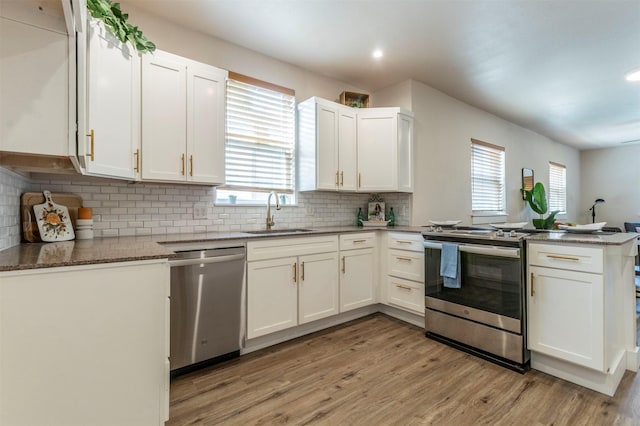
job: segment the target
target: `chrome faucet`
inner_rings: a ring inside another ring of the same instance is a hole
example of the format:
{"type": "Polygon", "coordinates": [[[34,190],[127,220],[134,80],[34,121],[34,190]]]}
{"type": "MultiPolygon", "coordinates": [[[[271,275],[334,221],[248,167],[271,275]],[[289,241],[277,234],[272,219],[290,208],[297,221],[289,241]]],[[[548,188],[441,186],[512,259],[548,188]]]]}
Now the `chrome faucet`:
{"type": "Polygon", "coordinates": [[[275,196],[275,203],[276,210],[280,210],[281,206],[279,202],[279,198],[277,193],[273,191],[271,191],[268,196],[267,202],[266,225],[266,229],[269,230],[275,225],[274,215],[271,215],[271,195],[275,196]]]}

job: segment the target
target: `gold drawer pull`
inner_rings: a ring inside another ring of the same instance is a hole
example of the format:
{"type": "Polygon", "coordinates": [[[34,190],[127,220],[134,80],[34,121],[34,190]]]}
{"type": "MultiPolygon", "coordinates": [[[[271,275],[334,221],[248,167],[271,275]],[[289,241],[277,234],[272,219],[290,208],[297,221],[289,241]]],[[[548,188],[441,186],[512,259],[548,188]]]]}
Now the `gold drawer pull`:
{"type": "Polygon", "coordinates": [[[357,240],[353,240],[353,242],[354,244],[359,243],[364,243],[368,240],[364,239],[361,239],[357,240]]]}
{"type": "Polygon", "coordinates": [[[548,254],[546,256],[549,258],[563,260],[577,261],[576,262],[580,261],[580,258],[571,256],[556,255],[548,254]]]}
{"type": "Polygon", "coordinates": [[[397,288],[399,288],[403,290],[406,290],[411,291],[412,289],[412,288],[407,286],[401,285],[396,284],[397,288]]]}
{"type": "Polygon", "coordinates": [[[397,240],[395,241],[399,244],[411,244],[412,242],[413,241],[401,240],[397,240]]]}
{"type": "Polygon", "coordinates": [[[413,259],[406,257],[396,257],[397,260],[402,261],[411,262],[413,259]]]}

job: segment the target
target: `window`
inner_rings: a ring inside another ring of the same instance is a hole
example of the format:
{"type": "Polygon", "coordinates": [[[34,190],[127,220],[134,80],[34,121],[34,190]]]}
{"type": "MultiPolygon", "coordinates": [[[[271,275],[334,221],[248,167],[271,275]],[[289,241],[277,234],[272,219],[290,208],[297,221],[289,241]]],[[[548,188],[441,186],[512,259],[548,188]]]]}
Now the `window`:
{"type": "Polygon", "coordinates": [[[566,213],[566,166],[553,162],[549,162],[549,211],[559,211],[561,214],[566,213]]]}
{"type": "Polygon", "coordinates": [[[472,213],[475,215],[505,215],[505,151],[503,147],[498,146],[477,140],[471,139],[472,143],[471,162],[472,200],[472,213]]]}
{"type": "Polygon", "coordinates": [[[276,191],[287,204],[295,202],[295,177],[294,149],[295,143],[295,96],[292,90],[277,86],[231,72],[227,81],[226,124],[226,132],[225,185],[216,190],[216,204],[265,204],[269,191],[276,191]]]}

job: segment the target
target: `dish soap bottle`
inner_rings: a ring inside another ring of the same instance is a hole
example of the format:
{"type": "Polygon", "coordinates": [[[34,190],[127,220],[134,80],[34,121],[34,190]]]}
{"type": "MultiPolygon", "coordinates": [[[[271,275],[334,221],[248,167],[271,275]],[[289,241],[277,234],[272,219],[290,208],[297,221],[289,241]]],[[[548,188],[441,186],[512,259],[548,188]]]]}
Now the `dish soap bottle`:
{"type": "Polygon", "coordinates": [[[362,208],[359,208],[357,215],[357,226],[363,226],[363,215],[362,208]]]}
{"type": "Polygon", "coordinates": [[[395,214],[393,210],[393,207],[390,207],[390,209],[388,217],[388,226],[394,226],[395,224],[395,214]]]}

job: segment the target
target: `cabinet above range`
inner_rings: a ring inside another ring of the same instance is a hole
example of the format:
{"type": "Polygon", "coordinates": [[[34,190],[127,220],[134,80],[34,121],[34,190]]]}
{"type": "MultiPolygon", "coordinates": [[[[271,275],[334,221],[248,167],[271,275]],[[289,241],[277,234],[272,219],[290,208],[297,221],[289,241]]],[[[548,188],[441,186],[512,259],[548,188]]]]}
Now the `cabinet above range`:
{"type": "Polygon", "coordinates": [[[320,98],[314,97],[298,104],[298,122],[300,187],[300,191],[321,190],[328,190],[350,192],[413,192],[413,113],[397,108],[377,108],[355,109],[320,98]]]}

